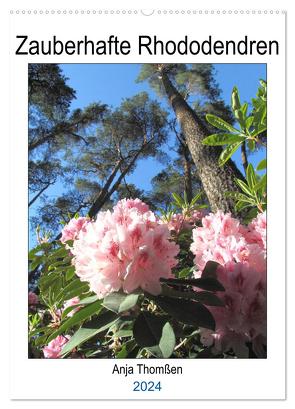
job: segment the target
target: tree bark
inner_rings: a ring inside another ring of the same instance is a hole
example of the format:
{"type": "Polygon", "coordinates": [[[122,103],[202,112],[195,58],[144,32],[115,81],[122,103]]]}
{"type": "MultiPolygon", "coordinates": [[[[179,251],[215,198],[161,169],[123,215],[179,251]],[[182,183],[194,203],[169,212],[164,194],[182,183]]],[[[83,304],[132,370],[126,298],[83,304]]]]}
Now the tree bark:
{"type": "Polygon", "coordinates": [[[192,198],[193,198],[192,187],[192,181],[190,156],[189,151],[187,145],[183,147],[183,153],[184,179],[184,187],[188,201],[191,202],[192,198]]]}
{"type": "Polygon", "coordinates": [[[242,164],[246,175],[248,164],[248,162],[246,148],[246,144],[244,141],[241,146],[241,152],[242,164]]]}
{"type": "Polygon", "coordinates": [[[179,122],[193,160],[196,166],[198,174],[203,186],[205,192],[208,198],[210,206],[213,211],[221,210],[225,212],[231,212],[235,215],[234,201],[223,194],[227,191],[239,191],[234,178],[245,179],[232,160],[229,160],[224,166],[220,167],[218,163],[218,159],[222,148],[203,145],[202,141],[209,133],[205,126],[197,115],[178,92],[171,82],[165,70],[160,73],[162,82],[171,105],[179,122]]]}
{"type": "Polygon", "coordinates": [[[88,213],[90,217],[94,217],[100,209],[105,202],[104,200],[103,200],[116,176],[119,169],[120,169],[121,163],[123,161],[118,161],[112,171],[112,172],[107,181],[95,200],[88,213]]]}

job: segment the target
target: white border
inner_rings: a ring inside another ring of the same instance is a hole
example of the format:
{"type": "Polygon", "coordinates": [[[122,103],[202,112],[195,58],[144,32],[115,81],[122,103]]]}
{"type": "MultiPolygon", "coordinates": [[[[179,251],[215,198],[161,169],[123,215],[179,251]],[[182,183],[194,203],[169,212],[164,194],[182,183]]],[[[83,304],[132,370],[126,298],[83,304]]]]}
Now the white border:
{"type": "MultiPolygon", "coordinates": [[[[268,218],[269,222],[268,235],[268,360],[177,360],[176,365],[182,363],[185,372],[181,378],[167,377],[162,380],[165,389],[158,398],[163,399],[281,399],[285,398],[284,337],[285,332],[284,311],[284,278],[282,280],[284,252],[284,217],[281,198],[285,197],[284,183],[277,183],[284,180],[284,74],[284,16],[267,13],[250,16],[239,14],[234,16],[205,14],[200,17],[195,16],[197,31],[191,22],[187,23],[191,16],[170,15],[169,20],[174,31],[170,34],[167,29],[168,25],[162,25],[162,16],[157,15],[152,17],[126,15],[123,22],[122,16],[113,15],[97,23],[97,16],[87,15],[87,35],[94,38],[104,38],[112,26],[112,32],[120,32],[120,37],[131,37],[138,32],[156,34],[163,38],[181,38],[184,32],[193,37],[198,33],[206,33],[210,26],[210,34],[220,38],[233,37],[235,32],[239,38],[243,33],[251,20],[251,37],[261,39],[263,25],[263,38],[279,39],[281,46],[280,57],[253,57],[217,58],[213,61],[208,58],[198,58],[197,62],[268,62],[269,101],[268,105],[269,121],[268,154],[269,180],[268,184],[269,202],[268,218]],[[277,350],[277,333],[281,334],[282,348],[277,350]],[[282,143],[277,145],[277,136],[280,135],[282,143]],[[220,21],[222,21],[222,32],[220,32],[220,21]]],[[[114,362],[109,360],[26,360],[27,349],[26,340],[27,336],[26,317],[27,300],[26,285],[26,259],[27,225],[18,221],[27,219],[26,149],[27,125],[26,106],[26,72],[27,60],[22,57],[11,57],[11,92],[14,115],[11,119],[12,133],[11,156],[12,213],[19,216],[12,221],[12,230],[19,233],[13,237],[13,246],[17,251],[12,260],[11,277],[12,368],[11,379],[11,396],[15,399],[59,399],[72,398],[103,399],[112,398],[122,399],[135,398],[127,386],[132,384],[132,378],[123,379],[117,376],[111,376],[110,372],[114,362]],[[28,374],[38,374],[34,379],[34,391],[31,390],[28,374]],[[61,382],[56,382],[57,374],[62,374],[61,382]],[[47,387],[54,379],[54,390],[47,387]],[[18,294],[19,303],[15,304],[15,294],[18,294]]],[[[12,19],[10,38],[10,50],[15,49],[13,38],[14,30],[18,33],[25,32],[37,36],[40,32],[44,38],[54,29],[54,34],[71,39],[85,34],[84,15],[67,16],[57,15],[46,16],[16,15],[12,19]]],[[[111,57],[96,59],[63,57],[61,61],[57,58],[39,57],[35,62],[138,62],[139,58],[133,54],[121,60],[111,57]]],[[[178,62],[177,58],[151,58],[145,58],[144,62],[169,61],[178,62]]],[[[143,399],[148,396],[139,396],[143,399]]]]}

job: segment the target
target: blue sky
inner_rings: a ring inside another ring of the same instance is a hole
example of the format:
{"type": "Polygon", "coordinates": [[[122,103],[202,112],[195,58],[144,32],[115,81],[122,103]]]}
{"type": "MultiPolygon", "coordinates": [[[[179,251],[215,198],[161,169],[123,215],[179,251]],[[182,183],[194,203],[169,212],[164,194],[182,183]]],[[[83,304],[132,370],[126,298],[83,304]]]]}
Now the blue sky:
{"type": "MultiPolygon", "coordinates": [[[[145,91],[149,93],[151,98],[158,98],[146,82],[137,84],[135,81],[140,69],[140,64],[61,64],[60,66],[64,74],[68,79],[68,84],[76,90],[76,99],[72,102],[71,109],[82,108],[93,102],[101,101],[115,108],[120,104],[123,98],[130,97],[140,92],[145,91]]],[[[242,102],[250,102],[252,97],[256,94],[260,78],[266,79],[266,64],[215,64],[216,74],[215,78],[222,91],[222,97],[229,105],[233,86],[237,86],[239,90],[242,102]]],[[[128,182],[133,183],[143,190],[150,190],[151,186],[150,181],[163,167],[160,163],[153,159],[138,161],[137,166],[133,174],[126,178],[128,182]]],[[[62,190],[62,184],[58,183],[45,193],[50,197],[58,196],[62,190]]],[[[258,163],[264,155],[262,151],[249,158],[254,165],[258,163]]],[[[238,151],[233,158],[241,169],[240,153],[238,151]]],[[[31,216],[35,213],[39,204],[37,200],[30,209],[31,216]]],[[[33,237],[30,237],[30,242],[34,242],[33,237]]],[[[162,102],[165,107],[165,101],[162,102]]]]}
{"type": "MultiPolygon", "coordinates": [[[[140,69],[140,64],[62,64],[61,67],[65,76],[69,78],[68,84],[76,90],[77,99],[72,102],[72,108],[84,107],[90,103],[98,100],[111,106],[116,107],[120,104],[123,98],[130,97],[142,91],[146,91],[150,94],[151,98],[158,98],[148,85],[147,82],[137,84],[135,81],[140,69]]],[[[216,74],[216,79],[222,91],[222,97],[229,105],[233,86],[236,85],[239,89],[242,102],[250,102],[252,97],[256,94],[260,78],[266,79],[266,65],[262,64],[215,64],[216,74]]],[[[150,180],[163,168],[160,163],[153,159],[139,160],[135,172],[131,175],[127,177],[127,181],[136,185],[143,189],[148,190],[151,188],[150,180]],[[143,173],[146,176],[142,178],[143,173]]],[[[252,163],[258,163],[263,153],[251,157],[252,163]]],[[[237,164],[241,169],[240,154],[238,151],[234,157],[237,164]]],[[[161,101],[164,105],[166,101],[161,101]]]]}

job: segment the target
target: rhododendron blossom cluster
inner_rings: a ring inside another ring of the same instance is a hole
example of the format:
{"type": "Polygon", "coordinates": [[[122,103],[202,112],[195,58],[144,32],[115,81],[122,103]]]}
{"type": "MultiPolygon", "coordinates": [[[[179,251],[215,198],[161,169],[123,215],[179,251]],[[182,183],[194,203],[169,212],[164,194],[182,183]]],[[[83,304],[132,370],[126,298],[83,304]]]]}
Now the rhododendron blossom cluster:
{"type": "MultiPolygon", "coordinates": [[[[232,349],[237,357],[248,357],[249,350],[245,343],[252,342],[252,347],[257,356],[265,356],[263,347],[266,343],[266,213],[261,214],[247,226],[242,225],[229,214],[219,212],[207,216],[202,221],[203,227],[196,228],[193,232],[193,242],[190,248],[195,255],[195,262],[198,269],[203,269],[207,261],[212,260],[222,264],[217,270],[217,279],[223,284],[225,291],[217,294],[224,301],[224,307],[208,307],[212,313],[216,322],[216,332],[201,328],[201,341],[205,346],[213,345],[213,352],[220,353],[232,349]]],[[[199,270],[195,275],[199,278],[201,274],[199,270]]]]}
{"type": "Polygon", "coordinates": [[[263,347],[266,343],[266,280],[265,273],[258,272],[251,268],[247,264],[230,262],[217,268],[217,278],[223,285],[226,291],[218,293],[219,298],[224,302],[224,307],[208,307],[215,319],[216,325],[216,331],[201,329],[201,340],[204,345],[208,346],[214,344],[213,351],[217,353],[224,352],[232,349],[237,357],[248,357],[249,350],[246,345],[247,342],[252,342],[252,347],[257,356],[262,357],[264,354],[263,347]]]}
{"type": "Polygon", "coordinates": [[[192,230],[196,222],[200,221],[204,215],[204,212],[201,210],[195,210],[189,215],[188,215],[184,213],[177,213],[173,214],[168,222],[164,221],[161,222],[166,223],[170,231],[175,233],[178,234],[183,230],[192,230]]]}
{"type": "Polygon", "coordinates": [[[61,242],[65,243],[70,240],[75,240],[81,230],[85,230],[86,226],[90,220],[89,218],[85,217],[78,217],[80,218],[75,218],[71,219],[69,223],[65,225],[62,231],[61,242]]]}
{"type": "Polygon", "coordinates": [[[83,281],[89,282],[91,289],[101,298],[112,292],[122,290],[127,293],[131,293],[139,287],[155,295],[161,292],[160,278],[172,278],[171,270],[177,263],[176,257],[179,251],[179,246],[170,240],[170,233],[167,225],[161,223],[145,203],[138,199],[125,199],[118,202],[113,211],[99,212],[95,221],[87,222],[75,237],[71,251],[74,256],[73,262],[78,276],[83,281]]]}
{"type": "Polygon", "coordinates": [[[69,340],[69,337],[65,337],[65,336],[60,335],[56,337],[56,338],[49,342],[49,344],[43,348],[43,353],[45,358],[60,358],[60,354],[63,347],[69,340]]]}
{"type": "Polygon", "coordinates": [[[239,221],[228,214],[218,211],[216,214],[211,213],[202,219],[202,227],[198,227],[193,230],[193,242],[191,246],[191,250],[195,256],[195,263],[199,271],[203,269],[208,261],[215,261],[223,265],[228,262],[232,261],[244,263],[246,262],[257,271],[266,271],[266,213],[260,215],[247,226],[241,225],[239,221]]]}

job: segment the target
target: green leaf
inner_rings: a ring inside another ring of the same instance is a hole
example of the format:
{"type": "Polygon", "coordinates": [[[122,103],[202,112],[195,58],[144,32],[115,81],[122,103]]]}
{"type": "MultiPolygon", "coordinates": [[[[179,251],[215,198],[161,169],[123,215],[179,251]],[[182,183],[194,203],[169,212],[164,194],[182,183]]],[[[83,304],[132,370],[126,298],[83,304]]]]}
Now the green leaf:
{"type": "Polygon", "coordinates": [[[68,300],[77,296],[79,296],[83,293],[85,293],[89,291],[89,286],[87,282],[83,282],[78,278],[77,278],[64,287],[60,293],[58,294],[57,299],[62,300],[68,300]]]}
{"type": "Polygon", "coordinates": [[[229,134],[225,133],[223,134],[214,134],[209,136],[202,140],[202,144],[213,146],[220,146],[228,144],[234,144],[232,143],[242,142],[246,140],[244,136],[236,134],[229,134]]]}
{"type": "Polygon", "coordinates": [[[122,345],[122,349],[116,354],[116,358],[122,359],[127,358],[130,352],[133,351],[136,346],[136,341],[133,339],[130,340],[126,342],[122,345]]]}
{"type": "Polygon", "coordinates": [[[42,262],[44,260],[44,256],[35,256],[35,257],[31,263],[30,264],[30,271],[32,271],[36,269],[42,262]]]}
{"type": "Polygon", "coordinates": [[[264,159],[260,161],[256,168],[257,171],[260,171],[266,169],[267,165],[267,161],[268,160],[264,159]]]}
{"type": "Polygon", "coordinates": [[[240,125],[243,130],[245,127],[245,120],[244,115],[241,109],[237,110],[236,111],[235,109],[234,114],[240,125]]]}
{"type": "Polygon", "coordinates": [[[220,264],[214,261],[208,261],[206,264],[204,269],[202,273],[202,278],[212,278],[217,279],[217,269],[220,265],[220,264]]]}
{"type": "Polygon", "coordinates": [[[193,198],[190,204],[191,204],[191,206],[195,205],[198,200],[200,199],[203,194],[203,191],[201,191],[197,193],[193,198]]]}
{"type": "Polygon", "coordinates": [[[255,185],[253,188],[256,192],[261,189],[263,190],[261,191],[265,191],[267,183],[267,175],[265,175],[267,174],[263,175],[259,181],[255,185]]]}
{"type": "Polygon", "coordinates": [[[48,339],[48,342],[55,338],[59,335],[63,333],[66,333],[66,331],[74,326],[79,324],[93,315],[99,313],[102,308],[102,300],[98,300],[91,304],[90,304],[76,312],[73,316],[69,318],[64,322],[61,325],[48,339]]]}
{"type": "Polygon", "coordinates": [[[85,324],[80,328],[78,330],[65,345],[62,350],[62,355],[64,356],[69,353],[75,348],[82,344],[96,335],[106,330],[112,326],[116,322],[117,318],[116,314],[110,311],[106,311],[98,316],[97,318],[93,319],[85,324]]]}
{"type": "Polygon", "coordinates": [[[240,147],[241,143],[242,142],[238,142],[231,145],[230,145],[223,150],[219,158],[219,165],[222,166],[227,162],[234,153],[240,147]]]}
{"type": "Polygon", "coordinates": [[[257,178],[255,173],[253,165],[251,163],[249,164],[248,164],[246,172],[246,177],[248,185],[250,188],[251,192],[253,192],[253,189],[257,182],[257,178]]]}
{"type": "Polygon", "coordinates": [[[165,317],[156,316],[146,311],[144,311],[137,317],[134,323],[133,331],[134,337],[138,345],[142,347],[146,348],[159,357],[165,358],[169,358],[173,352],[175,345],[175,335],[173,329],[170,324],[165,317]]]}
{"type": "Polygon", "coordinates": [[[161,294],[162,296],[166,296],[172,298],[177,298],[193,300],[200,302],[203,304],[213,306],[223,306],[223,303],[214,293],[205,291],[179,291],[165,285],[163,285],[161,294]]]}
{"type": "Polygon", "coordinates": [[[126,329],[122,329],[114,333],[113,337],[111,338],[127,338],[133,336],[133,331],[131,330],[126,329]]]}
{"type": "Polygon", "coordinates": [[[203,305],[201,303],[190,300],[173,298],[168,297],[158,296],[155,300],[158,305],[167,313],[177,320],[185,324],[215,330],[215,322],[214,318],[209,310],[203,305]]]}
{"type": "Polygon", "coordinates": [[[243,201],[238,201],[235,205],[235,209],[238,211],[240,211],[248,207],[252,207],[254,204],[255,203],[251,203],[243,201]]]}
{"type": "Polygon", "coordinates": [[[199,292],[195,292],[195,300],[198,301],[203,304],[210,306],[224,306],[224,304],[222,300],[213,293],[212,292],[204,291],[197,291],[199,292]]]}
{"type": "Polygon", "coordinates": [[[162,335],[159,343],[159,347],[161,351],[163,358],[169,358],[172,354],[175,346],[176,340],[173,328],[169,322],[168,323],[167,321],[162,330],[162,335]]]}
{"type": "Polygon", "coordinates": [[[81,299],[79,303],[72,306],[70,306],[64,309],[62,313],[61,319],[64,320],[70,312],[78,307],[84,306],[84,305],[93,303],[94,302],[98,300],[98,298],[95,294],[95,296],[91,296],[81,299]]]}
{"type": "Polygon", "coordinates": [[[241,110],[244,118],[245,118],[247,114],[248,104],[249,103],[245,103],[241,106],[241,110]]]}
{"type": "Polygon", "coordinates": [[[252,198],[241,193],[237,192],[225,192],[226,197],[230,197],[235,199],[238,200],[245,202],[250,203],[255,205],[256,202],[255,202],[254,198],[252,198]]]}
{"type": "Polygon", "coordinates": [[[238,133],[240,132],[228,123],[220,118],[216,116],[211,114],[207,114],[206,116],[206,120],[212,125],[219,129],[226,131],[228,131],[234,133],[238,133]]]}
{"type": "Polygon", "coordinates": [[[187,193],[188,192],[184,191],[184,203],[187,207],[188,206],[188,202],[187,193]]]}
{"type": "Polygon", "coordinates": [[[144,311],[139,314],[134,323],[133,327],[133,331],[134,337],[138,345],[142,347],[149,347],[153,346],[158,345],[162,335],[162,331],[164,326],[167,322],[167,317],[153,315],[153,314],[147,311],[144,311]]]}
{"type": "Polygon", "coordinates": [[[36,338],[34,341],[35,346],[42,346],[46,344],[47,334],[43,334],[45,335],[42,335],[36,338]]]}
{"type": "Polygon", "coordinates": [[[186,279],[167,279],[161,278],[160,281],[165,283],[169,285],[186,286],[193,286],[209,291],[224,291],[224,288],[220,282],[214,278],[210,277],[204,277],[206,278],[186,279]]]}
{"type": "Polygon", "coordinates": [[[63,246],[52,252],[48,257],[49,260],[53,260],[58,259],[56,258],[62,259],[67,256],[69,256],[69,250],[65,249],[65,247],[63,246]]]}
{"type": "Polygon", "coordinates": [[[81,299],[79,303],[79,305],[83,305],[90,304],[98,300],[98,296],[96,295],[91,295],[93,296],[88,296],[84,298],[81,299]]]}
{"type": "Polygon", "coordinates": [[[254,197],[253,193],[249,186],[246,183],[239,179],[235,179],[237,185],[241,188],[243,192],[247,194],[248,196],[253,197],[254,197]]]}
{"type": "Polygon", "coordinates": [[[132,308],[137,304],[139,296],[139,294],[130,294],[128,295],[123,293],[115,292],[114,292],[105,297],[103,301],[103,306],[108,309],[118,314],[132,308]]]}
{"type": "Polygon", "coordinates": [[[66,274],[65,276],[67,281],[71,280],[75,275],[75,268],[76,267],[72,266],[70,267],[66,270],[66,274]]]}
{"type": "Polygon", "coordinates": [[[192,271],[191,267],[187,267],[183,269],[179,272],[178,272],[177,276],[178,274],[178,278],[185,278],[190,275],[192,271]]]}
{"type": "Polygon", "coordinates": [[[179,195],[176,193],[172,193],[172,195],[175,201],[179,207],[182,207],[184,204],[184,202],[180,195],[179,195]]]}
{"type": "Polygon", "coordinates": [[[239,95],[238,88],[235,86],[234,86],[232,91],[231,98],[232,110],[234,111],[238,109],[240,109],[241,105],[239,95]]]}
{"type": "Polygon", "coordinates": [[[254,140],[250,139],[249,138],[247,142],[249,150],[252,152],[255,150],[256,145],[254,140]]]}
{"type": "Polygon", "coordinates": [[[264,125],[260,126],[257,130],[256,128],[251,134],[252,137],[255,137],[262,133],[267,129],[266,125],[264,125]]]}
{"type": "Polygon", "coordinates": [[[252,125],[254,118],[254,116],[249,116],[246,120],[245,124],[246,126],[247,131],[252,125]]]}

